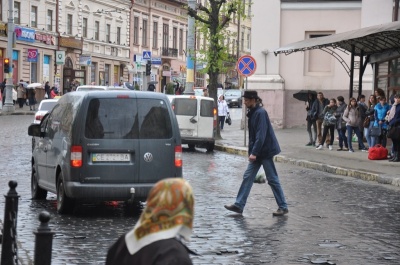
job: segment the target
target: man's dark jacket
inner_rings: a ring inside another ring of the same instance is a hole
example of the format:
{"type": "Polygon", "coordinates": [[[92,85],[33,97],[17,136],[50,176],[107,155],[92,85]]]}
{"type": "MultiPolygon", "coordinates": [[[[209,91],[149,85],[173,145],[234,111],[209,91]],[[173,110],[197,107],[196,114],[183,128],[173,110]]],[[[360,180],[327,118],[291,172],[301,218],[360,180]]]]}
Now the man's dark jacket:
{"type": "MultiPolygon", "coordinates": [[[[319,112],[319,99],[318,99],[316,100],[315,100],[312,106],[311,113],[313,119],[322,119],[324,118],[320,116],[323,114],[319,112]]],[[[323,106],[322,111],[325,107],[325,106],[329,105],[330,101],[328,99],[324,98],[323,97],[322,104],[323,102],[323,106]]]]}
{"type": "Polygon", "coordinates": [[[254,108],[250,109],[247,115],[249,119],[248,125],[249,131],[249,150],[248,148],[249,155],[251,154],[256,156],[257,160],[260,159],[271,158],[281,152],[279,144],[277,140],[267,112],[264,108],[261,107],[257,104],[254,108]]]}

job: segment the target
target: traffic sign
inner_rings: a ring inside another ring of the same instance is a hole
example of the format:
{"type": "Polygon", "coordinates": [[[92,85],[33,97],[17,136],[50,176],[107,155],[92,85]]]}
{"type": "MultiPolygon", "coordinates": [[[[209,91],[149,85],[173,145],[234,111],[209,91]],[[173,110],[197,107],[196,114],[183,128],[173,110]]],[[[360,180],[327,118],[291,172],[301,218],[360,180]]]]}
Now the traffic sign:
{"type": "Polygon", "coordinates": [[[256,70],[256,61],[252,56],[248,55],[243,55],[245,56],[241,56],[238,61],[236,66],[238,73],[242,76],[246,77],[250,76],[254,74],[256,70]]]}
{"type": "Polygon", "coordinates": [[[146,60],[151,60],[151,51],[143,51],[143,59],[146,60]]]}

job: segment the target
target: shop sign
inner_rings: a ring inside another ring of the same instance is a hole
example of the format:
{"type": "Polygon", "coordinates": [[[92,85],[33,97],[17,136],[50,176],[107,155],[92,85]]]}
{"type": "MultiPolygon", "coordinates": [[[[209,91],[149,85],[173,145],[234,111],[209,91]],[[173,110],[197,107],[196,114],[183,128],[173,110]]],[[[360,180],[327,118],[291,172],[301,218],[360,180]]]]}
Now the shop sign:
{"type": "Polygon", "coordinates": [[[57,66],[59,64],[63,65],[65,62],[65,51],[56,51],[56,62],[57,66]]]}
{"type": "Polygon", "coordinates": [[[151,64],[154,65],[160,65],[162,64],[162,60],[161,57],[155,57],[151,58],[151,64]]]}
{"type": "Polygon", "coordinates": [[[51,35],[46,34],[36,33],[35,36],[35,38],[37,41],[45,43],[49,45],[55,45],[55,37],[51,35]]]}
{"type": "Polygon", "coordinates": [[[7,36],[8,28],[7,23],[1,22],[0,23],[0,36],[7,36]]]}
{"type": "Polygon", "coordinates": [[[38,60],[38,49],[28,49],[28,54],[27,58],[28,62],[37,62],[38,60]]]}
{"type": "Polygon", "coordinates": [[[73,37],[60,37],[60,41],[59,45],[62,47],[64,47],[78,49],[82,50],[82,40],[80,39],[76,39],[73,37]]]}
{"type": "Polygon", "coordinates": [[[81,54],[79,58],[79,64],[82,65],[91,65],[91,61],[92,61],[91,55],[87,55],[81,54]]]}
{"type": "Polygon", "coordinates": [[[35,30],[21,27],[16,27],[14,33],[15,31],[16,37],[16,39],[21,41],[30,42],[35,42],[35,30]]]}

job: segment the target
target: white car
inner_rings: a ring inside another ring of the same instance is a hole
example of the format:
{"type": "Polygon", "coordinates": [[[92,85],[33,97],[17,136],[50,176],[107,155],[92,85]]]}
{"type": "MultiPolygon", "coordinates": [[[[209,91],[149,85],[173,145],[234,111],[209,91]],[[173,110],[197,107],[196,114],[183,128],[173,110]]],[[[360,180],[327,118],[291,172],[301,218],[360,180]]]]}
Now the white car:
{"type": "Polygon", "coordinates": [[[46,114],[52,110],[57,103],[58,102],[58,98],[56,99],[45,99],[41,101],[39,105],[38,110],[35,114],[34,121],[32,122],[39,125],[42,119],[46,114]]]}

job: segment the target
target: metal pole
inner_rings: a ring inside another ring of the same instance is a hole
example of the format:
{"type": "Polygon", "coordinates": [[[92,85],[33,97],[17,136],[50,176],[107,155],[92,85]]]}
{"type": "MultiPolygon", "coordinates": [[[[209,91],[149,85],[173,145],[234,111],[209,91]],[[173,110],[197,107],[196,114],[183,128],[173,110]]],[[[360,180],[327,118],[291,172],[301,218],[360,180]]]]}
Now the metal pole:
{"type": "MultiPolygon", "coordinates": [[[[243,111],[244,109],[244,146],[247,146],[246,140],[247,128],[247,117],[246,112],[247,108],[244,103],[243,105],[244,105],[243,111]]],[[[248,77],[246,77],[245,82],[246,82],[245,89],[246,91],[248,88],[248,77]]]]}
{"type": "Polygon", "coordinates": [[[13,0],[9,0],[8,2],[9,6],[8,25],[7,46],[7,57],[9,58],[10,62],[10,71],[6,76],[7,79],[6,84],[6,93],[5,104],[3,107],[3,112],[6,113],[12,113],[16,110],[14,108],[12,96],[13,92],[13,78],[12,80],[13,72],[13,38],[14,29],[13,8],[13,0]]]}
{"type": "Polygon", "coordinates": [[[34,260],[34,264],[51,265],[52,243],[54,232],[53,233],[48,225],[50,218],[50,214],[46,211],[44,211],[39,214],[40,225],[37,230],[37,232],[34,232],[35,236],[35,245],[34,260]]]}
{"type": "Polygon", "coordinates": [[[354,71],[354,59],[355,47],[356,46],[352,45],[351,58],[350,73],[350,77],[349,94],[349,98],[352,98],[353,96],[353,87],[354,71]]]}
{"type": "Polygon", "coordinates": [[[363,70],[363,66],[364,52],[362,49],[360,54],[359,71],[359,84],[358,95],[359,97],[362,93],[362,86],[363,70]]]}
{"type": "Polygon", "coordinates": [[[19,196],[16,191],[17,183],[16,181],[9,181],[8,186],[9,184],[10,189],[5,197],[6,199],[4,213],[3,235],[2,242],[1,254],[1,258],[0,265],[11,265],[18,264],[17,231],[16,232],[17,222],[18,204],[19,196]]]}
{"type": "MultiPolygon", "coordinates": [[[[192,16],[188,16],[188,30],[187,41],[186,62],[187,69],[186,80],[186,85],[185,89],[184,94],[188,94],[193,95],[194,93],[193,87],[194,85],[194,68],[195,46],[195,20],[192,16]]],[[[188,7],[194,9],[196,9],[196,0],[188,0],[188,7]]]]}

